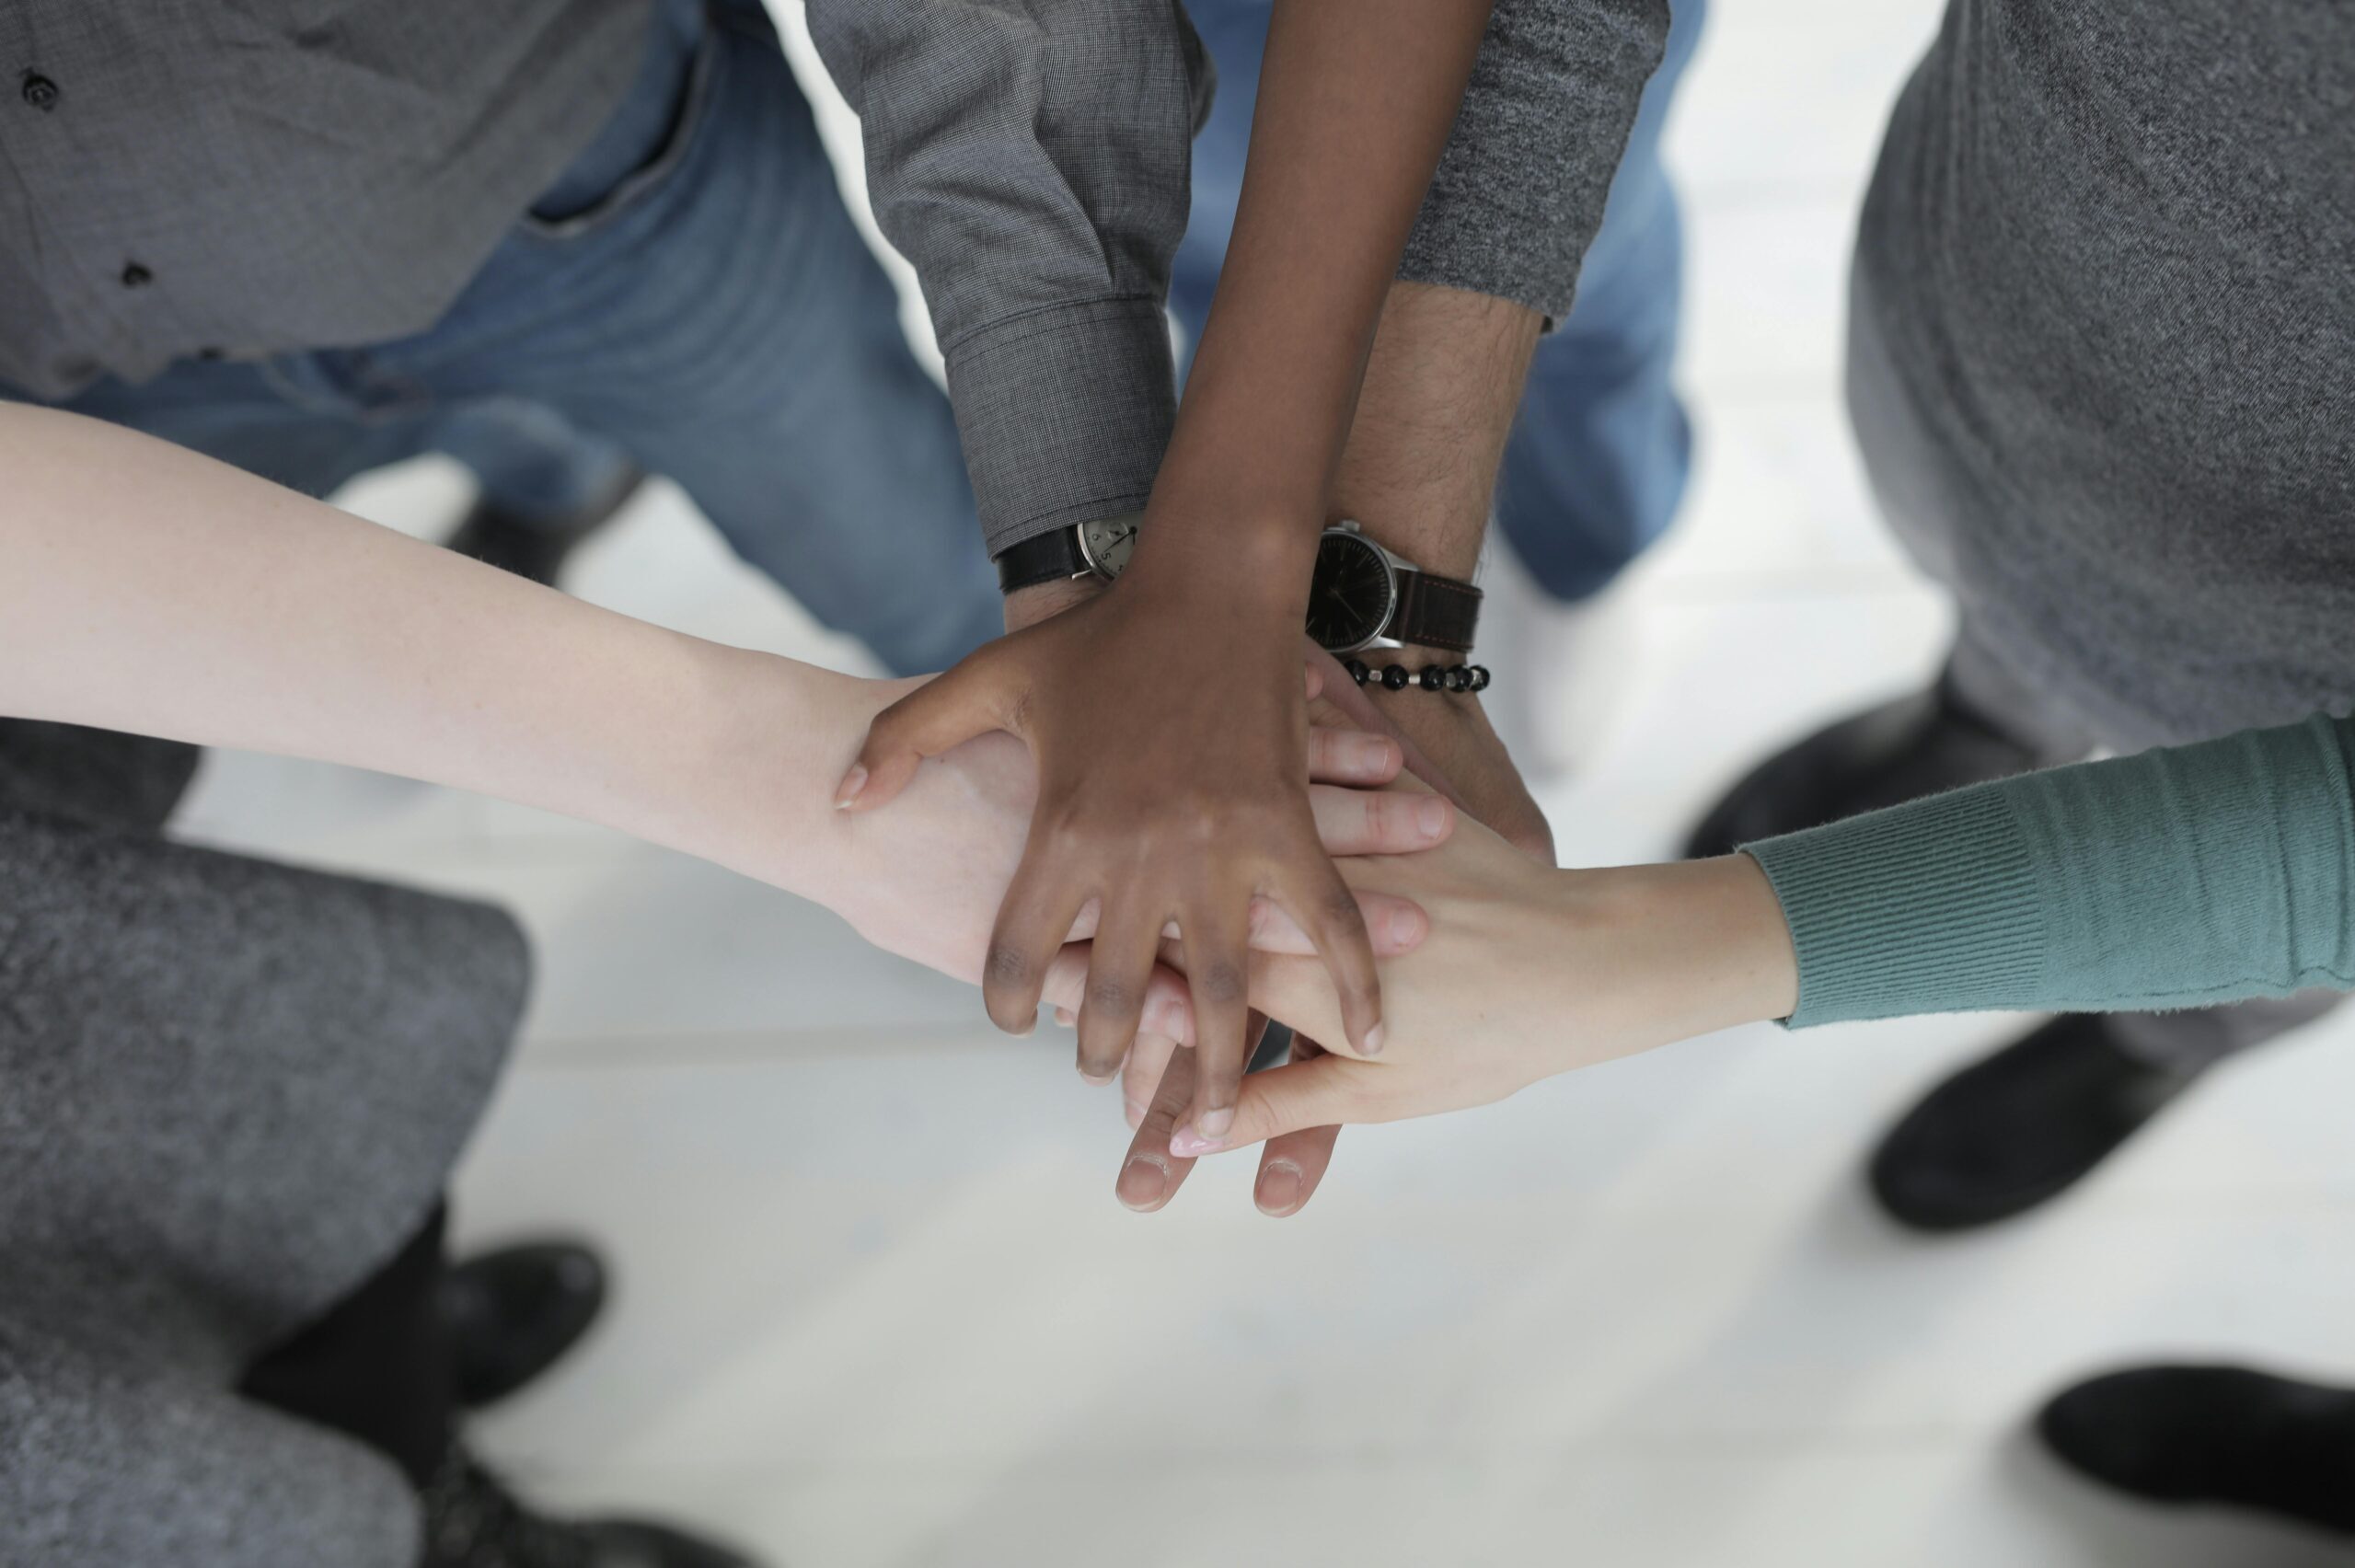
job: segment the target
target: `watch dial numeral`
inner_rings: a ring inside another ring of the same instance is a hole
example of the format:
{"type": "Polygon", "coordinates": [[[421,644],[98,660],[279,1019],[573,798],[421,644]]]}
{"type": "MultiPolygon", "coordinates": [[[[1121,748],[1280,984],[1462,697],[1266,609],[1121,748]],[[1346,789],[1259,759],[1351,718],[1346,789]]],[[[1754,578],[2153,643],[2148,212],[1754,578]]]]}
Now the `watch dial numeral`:
{"type": "Polygon", "coordinates": [[[1093,523],[1082,526],[1082,538],[1088,559],[1104,575],[1115,577],[1125,569],[1133,552],[1138,528],[1134,522],[1093,523]]]}

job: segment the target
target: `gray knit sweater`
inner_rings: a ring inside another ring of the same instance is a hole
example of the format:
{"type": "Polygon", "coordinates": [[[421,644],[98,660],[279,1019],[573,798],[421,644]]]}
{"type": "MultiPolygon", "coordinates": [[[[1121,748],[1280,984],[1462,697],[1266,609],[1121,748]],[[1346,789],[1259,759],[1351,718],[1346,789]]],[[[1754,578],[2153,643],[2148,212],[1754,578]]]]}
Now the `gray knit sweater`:
{"type": "MultiPolygon", "coordinates": [[[[1875,470],[1894,512],[1908,513],[1908,487],[1933,498],[1901,525],[2017,677],[2120,750],[2355,708],[2355,5],[2340,0],[1953,0],[1939,38],[1899,103],[1863,218],[1857,258],[1855,330],[1885,368],[1912,447],[1875,470]]],[[[1886,422],[1889,410],[1858,409],[1859,425],[1886,422]]]]}

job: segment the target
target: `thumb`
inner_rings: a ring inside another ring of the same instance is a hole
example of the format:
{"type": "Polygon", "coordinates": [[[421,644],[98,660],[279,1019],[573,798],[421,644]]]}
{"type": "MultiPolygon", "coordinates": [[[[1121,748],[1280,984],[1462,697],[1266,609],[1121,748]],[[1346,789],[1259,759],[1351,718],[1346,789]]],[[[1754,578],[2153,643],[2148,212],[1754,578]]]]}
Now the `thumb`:
{"type": "Polygon", "coordinates": [[[1004,727],[1000,716],[1010,705],[1001,699],[1002,671],[976,654],[887,707],[872,720],[859,754],[837,785],[833,802],[837,810],[864,812],[888,803],[906,787],[924,759],[940,755],[975,736],[1004,727]]]}
{"type": "Polygon", "coordinates": [[[1251,1146],[1290,1133],[1368,1119],[1365,1077],[1386,1069],[1345,1056],[1327,1055],[1247,1075],[1242,1081],[1231,1127],[1217,1140],[1204,1140],[1191,1124],[1180,1128],[1171,1141],[1171,1154],[1184,1159],[1251,1146]]]}

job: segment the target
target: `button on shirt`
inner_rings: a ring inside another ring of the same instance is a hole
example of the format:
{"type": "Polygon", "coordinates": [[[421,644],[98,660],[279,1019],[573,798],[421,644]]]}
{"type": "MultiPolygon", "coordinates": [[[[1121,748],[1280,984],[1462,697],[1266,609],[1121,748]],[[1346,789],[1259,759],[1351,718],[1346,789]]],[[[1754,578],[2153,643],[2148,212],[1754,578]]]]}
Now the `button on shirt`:
{"type": "Polygon", "coordinates": [[[139,381],[209,344],[268,352],[380,340],[430,327],[462,290],[527,204],[592,136],[631,80],[648,28],[649,0],[286,0],[161,5],[128,0],[12,0],[0,9],[0,79],[16,81],[16,99],[0,98],[0,382],[47,399],[67,397],[107,372],[139,381]]]}
{"type": "MultiPolygon", "coordinates": [[[[440,317],[531,202],[594,137],[635,77],[654,13],[640,0],[0,0],[0,73],[13,73],[20,102],[0,101],[0,386],[61,399],[109,372],[135,382],[189,355],[356,346],[421,332],[440,317]]],[[[1167,442],[1176,402],[1161,304],[1190,202],[1190,133],[1208,104],[1209,68],[1176,0],[808,0],[817,51],[862,121],[871,195],[882,228],[916,265],[929,305],[991,553],[1055,526],[1142,509],[1167,442]]],[[[1497,0],[1470,90],[1404,259],[1403,277],[1501,295],[1560,316],[1668,24],[1665,0],[1497,0]]]]}

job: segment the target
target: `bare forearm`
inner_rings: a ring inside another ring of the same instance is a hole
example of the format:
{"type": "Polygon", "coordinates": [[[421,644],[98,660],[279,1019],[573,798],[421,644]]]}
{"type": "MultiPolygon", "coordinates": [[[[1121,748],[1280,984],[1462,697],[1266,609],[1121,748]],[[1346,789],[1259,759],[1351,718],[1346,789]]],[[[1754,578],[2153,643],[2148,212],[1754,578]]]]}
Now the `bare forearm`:
{"type": "Polygon", "coordinates": [[[733,801],[759,792],[779,844],[824,844],[825,780],[851,748],[866,709],[844,677],[685,637],[588,605],[386,530],[160,442],[69,415],[0,405],[0,468],[10,479],[0,511],[0,712],[342,763],[423,778],[575,815],[722,860],[743,860],[749,846],[733,801]],[[756,739],[762,732],[802,738],[792,753],[756,739]]]}
{"type": "MultiPolygon", "coordinates": [[[[1213,313],[1197,355],[1155,500],[1187,501],[1186,522],[1284,531],[1299,557],[1301,582],[1351,423],[1368,354],[1399,258],[1450,128],[1479,46],[1490,0],[1279,0],[1273,17],[1242,196],[1213,313]]],[[[1139,560],[1196,542],[1168,537],[1145,532],[1139,560]]]]}
{"type": "Polygon", "coordinates": [[[1379,541],[1426,570],[1462,580],[1473,575],[1492,509],[1497,475],[1523,391],[1541,321],[1536,311],[1504,299],[1427,284],[1398,282],[1390,288],[1332,502],[1335,513],[1356,520],[1379,541]]]}
{"type": "MultiPolygon", "coordinates": [[[[1473,577],[1491,512],[1498,470],[1520,399],[1541,322],[1535,311],[1497,297],[1434,285],[1398,282],[1390,292],[1333,502],[1333,513],[1357,521],[1372,537],[1425,571],[1462,581],[1473,577]]],[[[1395,693],[1370,686],[1372,700],[1446,776],[1456,797],[1480,820],[1543,860],[1552,859],[1551,832],[1474,694],[1453,694],[1439,701],[1418,690],[1395,693]]],[[[1457,663],[1460,653],[1411,646],[1383,655],[1383,662],[1410,665],[1457,663]]],[[[1507,670],[1506,679],[1530,678],[1530,672],[1507,670]]]]}

